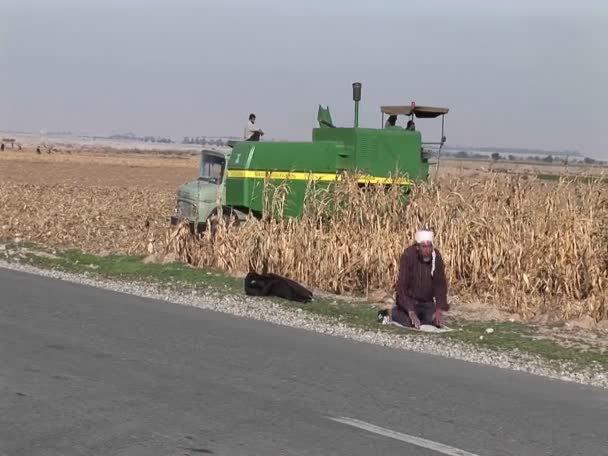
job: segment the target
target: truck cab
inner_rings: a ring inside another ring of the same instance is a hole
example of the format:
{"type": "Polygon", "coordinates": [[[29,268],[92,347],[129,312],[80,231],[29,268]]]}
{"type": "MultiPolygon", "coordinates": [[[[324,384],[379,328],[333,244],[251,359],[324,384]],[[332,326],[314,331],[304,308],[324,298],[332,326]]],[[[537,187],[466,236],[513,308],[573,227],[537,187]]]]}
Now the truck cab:
{"type": "Polygon", "coordinates": [[[199,232],[204,230],[206,223],[218,209],[224,205],[225,196],[226,167],[231,150],[209,150],[203,149],[200,154],[199,173],[197,179],[186,183],[180,186],[177,191],[175,211],[171,218],[171,224],[175,225],[183,220],[188,220],[193,231],[199,232]]]}

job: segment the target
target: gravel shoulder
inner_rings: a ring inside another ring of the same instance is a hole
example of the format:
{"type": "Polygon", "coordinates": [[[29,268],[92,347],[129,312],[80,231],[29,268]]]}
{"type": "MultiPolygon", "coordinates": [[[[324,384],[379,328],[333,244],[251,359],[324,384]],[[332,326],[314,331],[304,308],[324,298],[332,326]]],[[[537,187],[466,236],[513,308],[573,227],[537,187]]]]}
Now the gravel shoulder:
{"type": "MultiPolygon", "coordinates": [[[[90,271],[72,272],[61,270],[49,263],[27,264],[27,257],[13,257],[5,255],[0,257],[0,267],[148,298],[215,311],[240,317],[266,321],[271,323],[398,349],[441,356],[523,372],[559,380],[595,386],[608,389],[608,371],[603,363],[583,366],[579,363],[551,361],[540,356],[524,352],[517,348],[501,350],[487,348],[474,343],[466,337],[447,338],[440,334],[417,333],[374,324],[358,325],[356,320],[343,318],[328,310],[328,306],[322,303],[313,308],[306,304],[299,307],[273,299],[251,298],[234,290],[234,285],[239,280],[233,279],[232,285],[221,287],[206,287],[186,286],[178,281],[169,282],[152,277],[148,280],[138,280],[113,277],[104,277],[97,272],[98,266],[90,264],[90,271]]],[[[483,335],[488,325],[484,324],[479,329],[483,335]]],[[[193,274],[201,274],[201,270],[192,270],[193,274]]],[[[494,335],[486,333],[485,338],[489,339],[494,335]]],[[[205,272],[212,277],[216,277],[212,272],[205,272]]],[[[50,261],[54,255],[48,253],[50,261]]]]}

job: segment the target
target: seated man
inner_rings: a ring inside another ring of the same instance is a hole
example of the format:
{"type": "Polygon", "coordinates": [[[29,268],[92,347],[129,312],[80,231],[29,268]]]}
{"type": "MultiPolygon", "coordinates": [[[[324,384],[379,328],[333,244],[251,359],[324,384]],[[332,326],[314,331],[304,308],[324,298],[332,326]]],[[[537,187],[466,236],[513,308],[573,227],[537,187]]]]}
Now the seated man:
{"type": "Polygon", "coordinates": [[[254,113],[250,114],[248,122],[244,133],[244,137],[246,141],[260,141],[260,139],[264,134],[261,129],[255,127],[256,117],[254,113]]]}
{"type": "Polygon", "coordinates": [[[440,253],[433,245],[433,235],[431,231],[421,230],[415,234],[415,244],[405,249],[401,257],[396,300],[396,305],[392,310],[392,320],[402,325],[419,329],[421,324],[433,324],[440,328],[444,325],[443,312],[449,310],[447,299],[447,280],[445,274],[444,262],[440,253]]]}
{"type": "Polygon", "coordinates": [[[397,115],[390,115],[385,123],[385,128],[392,128],[396,127],[397,115]]]}
{"type": "Polygon", "coordinates": [[[411,131],[415,131],[415,124],[413,120],[409,120],[407,123],[406,130],[411,131]]]}

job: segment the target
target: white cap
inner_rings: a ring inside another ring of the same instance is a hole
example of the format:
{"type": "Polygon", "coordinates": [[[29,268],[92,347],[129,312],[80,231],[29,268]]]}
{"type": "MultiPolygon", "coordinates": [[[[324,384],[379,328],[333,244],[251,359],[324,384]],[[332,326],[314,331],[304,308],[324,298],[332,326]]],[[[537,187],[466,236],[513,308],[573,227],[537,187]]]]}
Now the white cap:
{"type": "Polygon", "coordinates": [[[418,230],[415,235],[415,239],[416,243],[420,244],[421,243],[428,242],[433,243],[433,238],[434,236],[432,231],[428,230],[418,230]]]}

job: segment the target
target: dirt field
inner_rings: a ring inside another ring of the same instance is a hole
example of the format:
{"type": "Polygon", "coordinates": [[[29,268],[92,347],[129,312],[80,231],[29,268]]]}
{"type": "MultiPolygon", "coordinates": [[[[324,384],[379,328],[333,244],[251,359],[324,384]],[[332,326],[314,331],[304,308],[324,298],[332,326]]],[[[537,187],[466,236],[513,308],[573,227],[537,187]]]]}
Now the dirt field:
{"type": "Polygon", "coordinates": [[[174,210],[176,188],[197,175],[198,158],[190,156],[165,156],[153,153],[145,154],[107,153],[38,154],[33,150],[24,150],[18,152],[6,151],[0,154],[0,238],[17,238],[60,247],[73,247],[93,252],[118,252],[146,254],[153,246],[154,242],[164,236],[168,218],[174,210]]]}
{"type": "Polygon", "coordinates": [[[24,150],[19,152],[5,151],[0,154],[0,182],[4,183],[50,185],[67,185],[107,187],[148,188],[158,190],[175,191],[176,187],[197,176],[198,157],[188,156],[163,156],[152,153],[144,154],[100,153],[64,154],[58,153],[37,155],[34,150],[24,150]]]}
{"type": "MultiPolygon", "coordinates": [[[[596,165],[593,166],[581,164],[570,165],[566,166],[562,164],[550,164],[528,163],[509,162],[504,160],[496,162],[489,160],[463,160],[449,158],[451,159],[442,159],[439,166],[439,172],[440,176],[447,174],[451,175],[474,176],[478,176],[492,171],[540,175],[546,175],[550,174],[559,175],[596,176],[608,176],[608,167],[596,165]]],[[[435,175],[435,169],[433,169],[433,175],[435,175]]]]}
{"type": "MultiPolygon", "coordinates": [[[[155,242],[165,236],[169,217],[174,209],[176,187],[196,176],[198,167],[198,155],[185,152],[122,152],[106,148],[56,151],[49,154],[43,149],[40,155],[31,146],[20,151],[8,149],[0,153],[0,239],[17,238],[60,247],[73,247],[92,252],[118,252],[145,254],[154,249],[155,242]]],[[[487,173],[492,167],[490,162],[443,160],[440,166],[440,176],[458,175],[473,179],[487,173]]],[[[557,166],[524,166],[515,169],[525,171],[559,172],[564,168],[557,166]]],[[[584,171],[590,168],[576,168],[584,171]]]]}
{"type": "MultiPolygon", "coordinates": [[[[196,177],[199,155],[182,152],[123,152],[106,148],[55,152],[38,154],[34,148],[25,148],[21,151],[8,149],[0,153],[0,239],[17,238],[63,247],[73,247],[92,252],[118,252],[145,254],[155,249],[155,242],[164,237],[169,218],[175,206],[175,191],[179,185],[196,177]]],[[[474,161],[442,160],[440,167],[440,177],[456,175],[472,179],[486,175],[494,167],[498,166],[519,172],[559,173],[565,169],[561,166],[523,165],[474,161]]],[[[571,170],[588,173],[602,171],[587,167],[578,167],[571,170]]]]}

